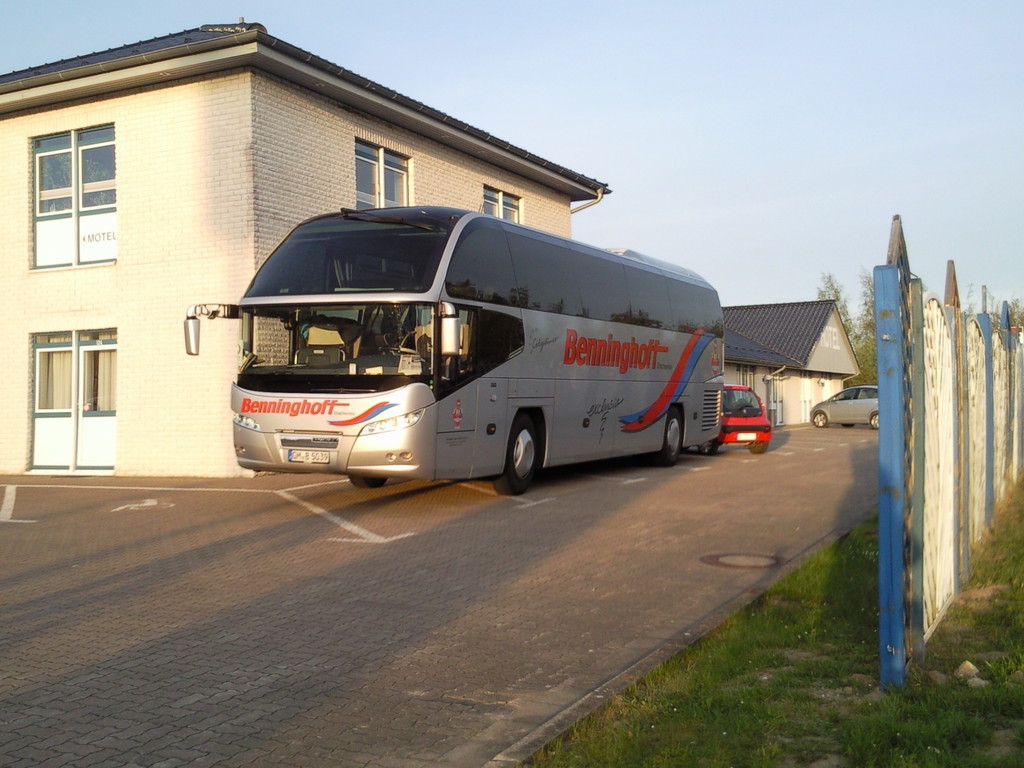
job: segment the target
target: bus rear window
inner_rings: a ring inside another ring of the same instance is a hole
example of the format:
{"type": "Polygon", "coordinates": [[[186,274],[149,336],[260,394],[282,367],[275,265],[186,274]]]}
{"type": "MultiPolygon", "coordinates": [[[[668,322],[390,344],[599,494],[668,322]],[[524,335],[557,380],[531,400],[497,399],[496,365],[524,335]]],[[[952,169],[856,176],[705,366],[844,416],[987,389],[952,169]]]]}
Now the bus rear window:
{"type": "Polygon", "coordinates": [[[245,298],[378,292],[424,292],[431,287],[449,233],[445,230],[432,231],[421,227],[395,223],[380,223],[331,217],[312,220],[296,228],[271,255],[254,277],[245,298]]]}

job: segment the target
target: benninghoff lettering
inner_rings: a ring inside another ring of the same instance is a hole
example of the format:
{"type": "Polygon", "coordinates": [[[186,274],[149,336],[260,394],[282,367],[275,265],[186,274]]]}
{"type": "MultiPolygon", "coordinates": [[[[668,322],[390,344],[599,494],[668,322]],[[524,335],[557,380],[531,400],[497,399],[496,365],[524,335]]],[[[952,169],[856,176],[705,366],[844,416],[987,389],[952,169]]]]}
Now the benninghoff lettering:
{"type": "Polygon", "coordinates": [[[581,336],[574,330],[570,329],[566,331],[563,363],[567,365],[573,364],[582,365],[617,367],[620,373],[626,373],[630,368],[642,369],[655,368],[657,364],[658,353],[669,351],[657,339],[651,339],[645,344],[638,344],[634,336],[628,341],[615,341],[610,333],[606,339],[581,336]]]}
{"type": "Polygon", "coordinates": [[[336,408],[348,407],[349,403],[339,401],[334,399],[319,401],[304,400],[300,401],[290,401],[281,399],[274,401],[255,400],[248,398],[242,398],[241,413],[256,413],[283,414],[293,417],[303,414],[322,415],[333,415],[336,408]]]}

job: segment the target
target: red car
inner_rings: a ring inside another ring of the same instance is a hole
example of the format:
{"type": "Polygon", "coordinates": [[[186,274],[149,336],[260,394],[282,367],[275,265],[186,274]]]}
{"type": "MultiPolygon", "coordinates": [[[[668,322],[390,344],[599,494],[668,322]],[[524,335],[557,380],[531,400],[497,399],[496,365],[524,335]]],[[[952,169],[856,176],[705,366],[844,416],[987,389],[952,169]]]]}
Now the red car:
{"type": "Polygon", "coordinates": [[[717,453],[720,446],[724,444],[745,445],[753,454],[760,454],[767,451],[772,436],[772,427],[761,399],[750,387],[737,385],[725,385],[723,392],[721,430],[718,438],[699,446],[699,453],[711,455],[717,453]]]}

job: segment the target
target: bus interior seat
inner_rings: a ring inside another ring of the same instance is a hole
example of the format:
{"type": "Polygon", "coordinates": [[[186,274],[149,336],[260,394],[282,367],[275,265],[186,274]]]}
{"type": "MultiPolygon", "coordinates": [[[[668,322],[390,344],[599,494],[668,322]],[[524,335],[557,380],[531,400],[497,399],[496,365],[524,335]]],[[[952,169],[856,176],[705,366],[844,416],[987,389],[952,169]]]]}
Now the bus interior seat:
{"type": "Polygon", "coordinates": [[[308,329],[307,346],[300,348],[296,351],[296,364],[323,367],[339,364],[344,358],[343,347],[344,343],[340,334],[335,328],[326,328],[319,326],[312,326],[308,329]]]}
{"type": "Polygon", "coordinates": [[[361,327],[358,323],[352,322],[343,326],[341,333],[341,338],[349,358],[358,358],[362,337],[361,327]]]}

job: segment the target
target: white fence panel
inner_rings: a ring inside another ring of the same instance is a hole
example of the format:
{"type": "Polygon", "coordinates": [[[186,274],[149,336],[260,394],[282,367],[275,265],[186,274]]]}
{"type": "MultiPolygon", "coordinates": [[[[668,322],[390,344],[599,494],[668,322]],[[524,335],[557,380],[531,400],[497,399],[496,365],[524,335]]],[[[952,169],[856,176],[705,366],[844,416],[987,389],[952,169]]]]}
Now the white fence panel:
{"type": "Polygon", "coordinates": [[[950,469],[954,466],[956,434],[954,386],[955,379],[953,339],[943,307],[937,298],[930,298],[925,302],[923,314],[925,423],[924,454],[923,588],[925,637],[930,635],[954,595],[957,558],[955,475],[950,469]]]}
{"type": "Polygon", "coordinates": [[[968,473],[968,508],[970,539],[974,544],[981,539],[986,523],[986,447],[987,443],[986,392],[986,366],[984,337],[979,323],[973,318],[966,323],[967,400],[966,404],[968,433],[966,445],[968,473]]]}

